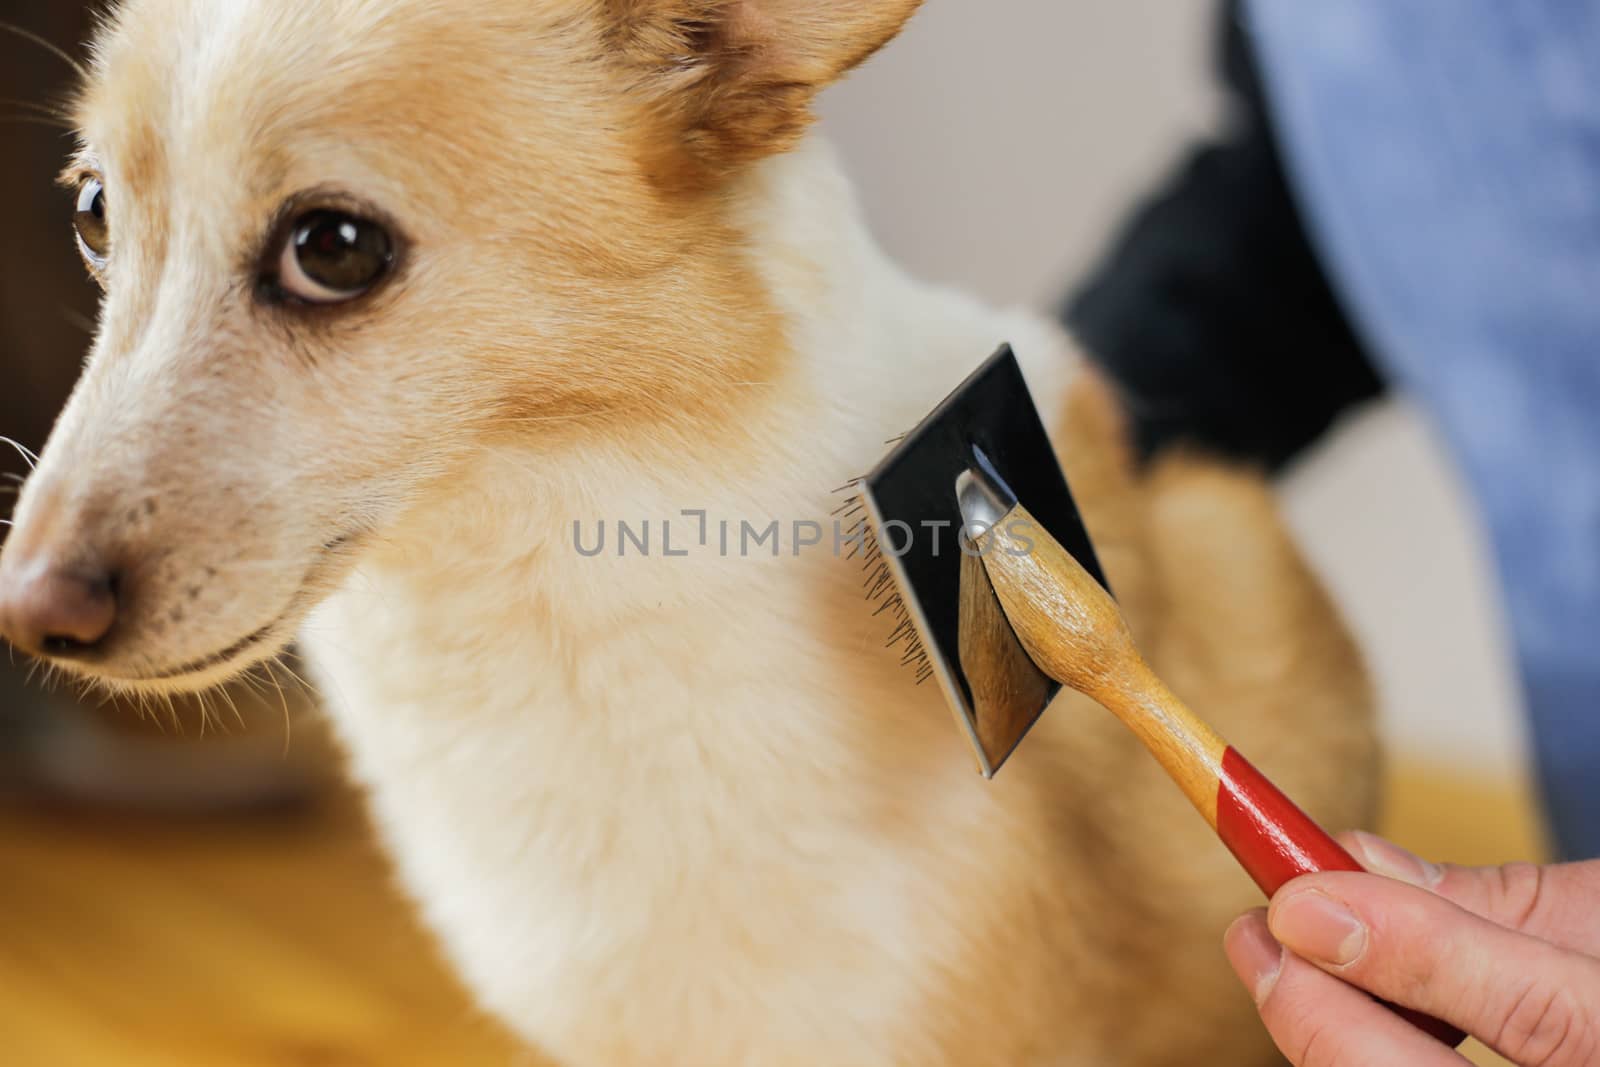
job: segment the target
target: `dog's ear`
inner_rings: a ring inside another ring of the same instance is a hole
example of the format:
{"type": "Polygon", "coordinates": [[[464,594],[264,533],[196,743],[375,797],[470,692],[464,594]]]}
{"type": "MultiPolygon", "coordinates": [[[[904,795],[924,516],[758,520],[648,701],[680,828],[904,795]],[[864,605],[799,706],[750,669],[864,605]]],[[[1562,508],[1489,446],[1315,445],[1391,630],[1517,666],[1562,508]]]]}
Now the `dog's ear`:
{"type": "Polygon", "coordinates": [[[922,0],[603,0],[608,49],[627,65],[661,125],[655,130],[649,166],[662,184],[701,186],[718,181],[752,161],[793,146],[812,120],[811,103],[818,92],[872,55],[897,34],[922,0]]]}

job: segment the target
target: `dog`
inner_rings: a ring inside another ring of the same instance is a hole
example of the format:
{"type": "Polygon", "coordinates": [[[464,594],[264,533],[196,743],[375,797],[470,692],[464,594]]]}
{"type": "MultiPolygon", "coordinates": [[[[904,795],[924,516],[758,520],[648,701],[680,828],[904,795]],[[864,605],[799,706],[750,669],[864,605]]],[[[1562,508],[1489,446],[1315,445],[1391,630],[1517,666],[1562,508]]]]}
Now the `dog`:
{"type": "Polygon", "coordinates": [[[932,686],[915,686],[861,593],[859,564],[830,549],[720,543],[777,520],[827,518],[848,483],[1003,340],[1016,347],[1133,628],[1158,671],[1318,817],[1342,827],[1371,818],[1376,768],[1370,697],[1356,648],[1282,528],[1260,478],[1195,456],[1136,466],[1112,395],[1053,324],[910,280],[873,245],[835,156],[809,127],[814,96],[896,36],[919,0],[277,0],[125,0],[102,27],[77,112],[82,144],[67,171],[80,249],[106,293],[88,366],[21,497],[0,565],[0,627],[15,645],[111,690],[157,694],[206,688],[268,659],[298,635],[403,882],[477,1000],[555,1062],[567,1065],[1132,1065],[1271,1062],[1273,1051],[1218,949],[1226,922],[1258,897],[1159,769],[1110,716],[1068,695],[1041,722],[998,780],[984,783],[932,686]]]}

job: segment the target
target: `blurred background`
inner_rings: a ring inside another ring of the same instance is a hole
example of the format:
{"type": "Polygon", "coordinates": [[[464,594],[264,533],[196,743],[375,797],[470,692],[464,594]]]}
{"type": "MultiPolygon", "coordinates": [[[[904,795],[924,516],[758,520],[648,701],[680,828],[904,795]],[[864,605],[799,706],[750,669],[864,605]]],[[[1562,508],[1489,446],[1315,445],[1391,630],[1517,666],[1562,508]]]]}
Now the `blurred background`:
{"type": "MultiPolygon", "coordinates": [[[[531,1062],[467,1006],[398,898],[290,661],[267,687],[240,686],[215,702],[213,721],[197,707],[147,709],[77,702],[69,691],[28,682],[23,664],[0,665],[0,1062],[10,1065],[498,1064],[531,1062]]],[[[1120,0],[1119,4],[931,0],[903,39],[824,99],[825,127],[846,156],[880,240],[917,274],[969,288],[994,301],[1054,309],[1105,249],[1133,203],[1155,188],[1190,144],[1226,121],[1212,71],[1215,9],[1203,0],[1120,0]]],[[[1481,533],[1453,472],[1419,417],[1402,402],[1387,399],[1361,410],[1278,480],[1293,526],[1360,634],[1378,679],[1390,756],[1388,830],[1405,844],[1464,863],[1542,855],[1516,688],[1481,533]]],[[[71,144],[50,113],[72,84],[70,66],[38,43],[3,33],[0,42],[0,181],[7,229],[0,247],[0,432],[38,450],[75,378],[95,314],[96,295],[72,249],[68,196],[51,182],[71,144]]],[[[73,0],[5,1],[0,18],[81,56],[89,8],[73,0]]],[[[27,460],[0,447],[0,516],[27,460]]]]}
{"type": "MultiPolygon", "coordinates": [[[[1134,204],[1162,186],[1194,142],[1216,134],[1228,120],[1215,77],[1218,5],[1144,0],[1099,4],[996,0],[978,6],[931,0],[901,39],[823,99],[826,127],[845,155],[881,243],[920,276],[968,288],[993,301],[1054,309],[1098,262],[1134,204]]],[[[1421,417],[1402,399],[1388,398],[1363,407],[1279,479],[1282,499],[1298,536],[1358,632],[1380,686],[1384,729],[1393,763],[1417,778],[1450,780],[1449,792],[1481,790],[1485,805],[1438,802],[1436,811],[1397,811],[1394,816],[1433,834],[1446,852],[1501,844],[1479,819],[1498,810],[1516,810],[1510,840],[1525,846],[1533,833],[1522,708],[1482,529],[1454,469],[1421,417]]]]}

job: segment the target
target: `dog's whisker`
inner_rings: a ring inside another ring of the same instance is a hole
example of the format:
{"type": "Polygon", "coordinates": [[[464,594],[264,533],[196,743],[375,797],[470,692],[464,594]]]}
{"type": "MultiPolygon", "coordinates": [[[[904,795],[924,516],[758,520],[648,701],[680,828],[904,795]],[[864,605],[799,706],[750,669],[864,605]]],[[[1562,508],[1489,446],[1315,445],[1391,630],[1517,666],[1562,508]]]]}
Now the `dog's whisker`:
{"type": "Polygon", "coordinates": [[[0,443],[9,445],[15,450],[28,462],[31,471],[36,466],[39,459],[37,454],[13,438],[0,434],[0,443]]]}
{"type": "Polygon", "coordinates": [[[51,119],[60,124],[60,128],[71,131],[74,127],[70,117],[60,109],[49,105],[20,99],[0,97],[0,104],[23,109],[27,112],[41,118],[51,119]]]}
{"type": "MultiPolygon", "coordinates": [[[[232,695],[226,687],[221,687],[212,691],[229,705],[234,719],[241,731],[247,729],[246,723],[242,714],[232,695]]],[[[218,723],[220,733],[221,722],[219,716],[218,723]]]]}
{"type": "Polygon", "coordinates": [[[80,79],[89,80],[89,70],[84,64],[43,36],[6,21],[0,19],[0,31],[6,32],[36,45],[63,61],[80,79]]]}
{"type": "Polygon", "coordinates": [[[92,336],[97,332],[97,324],[92,320],[73,308],[63,305],[61,309],[64,320],[71,325],[80,329],[85,333],[92,336]]]}
{"type": "Polygon", "coordinates": [[[0,123],[7,123],[23,125],[36,125],[52,129],[64,135],[70,135],[73,131],[71,126],[56,120],[34,115],[10,115],[0,114],[0,123]]]}
{"type": "Polygon", "coordinates": [[[304,693],[316,693],[315,687],[291,667],[285,658],[280,657],[270,662],[283,669],[296,684],[300,686],[304,693]]]}
{"type": "Polygon", "coordinates": [[[284,741],[283,754],[286,758],[289,754],[292,734],[292,719],[287,696],[273,669],[273,660],[268,660],[263,662],[261,666],[272,683],[278,695],[282,711],[284,732],[284,741]]]}
{"type": "MultiPolygon", "coordinates": [[[[213,708],[209,702],[210,694],[203,692],[198,694],[193,702],[199,713],[199,737],[204,738],[208,729],[212,723],[214,715],[213,708]]],[[[215,732],[221,733],[220,721],[215,732]]]]}

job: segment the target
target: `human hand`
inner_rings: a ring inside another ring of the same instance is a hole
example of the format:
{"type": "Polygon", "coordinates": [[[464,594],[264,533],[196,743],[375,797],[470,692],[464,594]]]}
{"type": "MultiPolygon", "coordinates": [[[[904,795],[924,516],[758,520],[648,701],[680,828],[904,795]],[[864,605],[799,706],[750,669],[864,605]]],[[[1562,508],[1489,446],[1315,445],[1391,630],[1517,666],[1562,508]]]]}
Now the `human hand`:
{"type": "Polygon", "coordinates": [[[1466,1059],[1419,1031],[1361,990],[1458,1026],[1521,1067],[1594,1067],[1600,1063],[1600,861],[1541,867],[1523,863],[1480,869],[1430,865],[1375,835],[1350,834],[1340,840],[1369,873],[1327,873],[1298,878],[1278,892],[1267,909],[1256,909],[1232,923],[1224,939],[1228,958],[1254,998],[1273,1040],[1296,1067],[1367,1067],[1390,1064],[1423,1067],[1466,1064],[1466,1059]]]}

